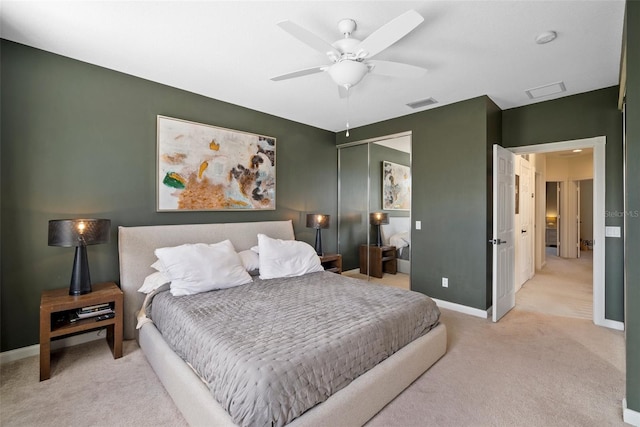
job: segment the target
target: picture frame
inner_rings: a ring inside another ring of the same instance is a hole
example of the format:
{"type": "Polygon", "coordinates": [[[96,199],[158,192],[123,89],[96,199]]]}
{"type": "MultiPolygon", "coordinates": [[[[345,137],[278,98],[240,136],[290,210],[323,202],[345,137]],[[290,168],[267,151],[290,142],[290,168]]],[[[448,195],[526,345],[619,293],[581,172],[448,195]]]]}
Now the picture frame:
{"type": "Polygon", "coordinates": [[[157,172],[156,176],[157,212],[188,211],[219,211],[276,210],[276,138],[158,115],[157,120],[157,172]]]}
{"type": "Polygon", "coordinates": [[[410,167],[384,160],[382,163],[382,210],[396,210],[409,211],[411,208],[411,174],[410,167]]]}

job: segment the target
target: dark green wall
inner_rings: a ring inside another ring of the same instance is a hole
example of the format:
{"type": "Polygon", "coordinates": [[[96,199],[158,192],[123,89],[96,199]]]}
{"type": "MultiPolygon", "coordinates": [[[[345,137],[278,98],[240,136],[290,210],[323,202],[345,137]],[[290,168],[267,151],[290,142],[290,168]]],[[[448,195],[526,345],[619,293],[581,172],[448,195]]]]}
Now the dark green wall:
{"type": "Polygon", "coordinates": [[[625,247],[626,297],[626,382],[626,395],[628,408],[640,414],[640,229],[640,71],[640,2],[627,0],[627,80],[626,103],[626,213],[626,243],[625,247]]]}
{"type": "MultiPolygon", "coordinates": [[[[112,222],[112,239],[110,244],[88,247],[92,281],[118,280],[117,226],[161,224],[253,221],[292,219],[298,239],[313,243],[314,231],[305,227],[305,213],[322,211],[336,217],[337,157],[335,134],[198,95],[3,40],[1,45],[2,103],[1,154],[1,245],[4,249],[1,255],[1,350],[5,351],[38,343],[39,294],[42,290],[68,286],[72,266],[73,248],[47,247],[47,224],[50,219],[83,216],[111,218],[112,222]],[[273,211],[162,213],[155,212],[156,118],[157,114],[271,136],[277,138],[277,209],[273,211]]],[[[324,247],[329,251],[336,251],[337,220],[329,230],[323,230],[324,247]]]]}
{"type": "MultiPolygon", "coordinates": [[[[622,113],[617,109],[619,91],[618,86],[503,111],[503,138],[505,148],[602,136],[606,137],[606,184],[605,208],[607,212],[623,212],[623,182],[622,113]]],[[[605,242],[605,318],[618,321],[624,321],[623,304],[624,295],[623,286],[623,238],[607,238],[605,242]]],[[[616,215],[606,215],[605,226],[623,226],[623,217],[616,215]]]]}
{"type": "Polygon", "coordinates": [[[412,288],[436,298],[480,309],[487,309],[487,264],[485,255],[488,249],[487,230],[487,155],[489,127],[499,134],[499,129],[490,118],[493,104],[486,96],[417,113],[351,130],[349,139],[342,133],[337,134],[335,143],[340,144],[408,131],[412,131],[412,221],[422,221],[422,230],[412,230],[412,261],[411,278],[412,288]],[[441,277],[449,277],[449,287],[444,289],[441,285],[441,277]]]}

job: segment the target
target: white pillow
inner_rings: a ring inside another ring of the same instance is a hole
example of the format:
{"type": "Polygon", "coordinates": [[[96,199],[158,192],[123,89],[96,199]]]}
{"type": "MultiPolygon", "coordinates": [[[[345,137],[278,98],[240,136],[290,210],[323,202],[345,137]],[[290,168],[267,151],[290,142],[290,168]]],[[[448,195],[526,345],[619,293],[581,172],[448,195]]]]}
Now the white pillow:
{"type": "Polygon", "coordinates": [[[142,286],[137,291],[147,294],[166,284],[170,282],[170,280],[163,272],[157,271],[146,277],[144,281],[142,286]]]}
{"type": "Polygon", "coordinates": [[[158,271],[163,271],[163,267],[161,262],[158,260],[157,260],[150,266],[154,269],[158,271]]]}
{"type": "Polygon", "coordinates": [[[254,271],[259,269],[259,257],[258,253],[251,250],[246,250],[238,253],[246,270],[249,272],[254,271]]]}
{"type": "Polygon", "coordinates": [[[404,233],[399,233],[392,236],[391,236],[390,240],[390,244],[395,247],[398,248],[402,248],[408,246],[409,246],[409,239],[408,232],[402,232],[404,233]]]}
{"type": "Polygon", "coordinates": [[[155,250],[155,254],[158,258],[165,274],[171,281],[170,290],[173,296],[191,295],[216,289],[222,289],[237,286],[251,282],[251,277],[242,265],[242,261],[229,240],[214,244],[186,244],[174,247],[159,248],[155,250]]]}
{"type": "Polygon", "coordinates": [[[273,239],[263,234],[258,234],[260,277],[262,279],[299,276],[308,273],[322,271],[324,270],[314,248],[305,242],[290,240],[273,239]]]}

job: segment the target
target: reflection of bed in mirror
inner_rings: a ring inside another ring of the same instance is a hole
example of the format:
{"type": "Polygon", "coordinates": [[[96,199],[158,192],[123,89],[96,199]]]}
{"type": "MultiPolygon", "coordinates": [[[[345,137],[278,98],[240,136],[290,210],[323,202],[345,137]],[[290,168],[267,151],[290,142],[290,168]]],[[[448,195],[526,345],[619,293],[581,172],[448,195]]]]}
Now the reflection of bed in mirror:
{"type": "Polygon", "coordinates": [[[410,274],[410,260],[411,222],[410,217],[395,217],[389,216],[389,223],[381,225],[381,232],[384,245],[389,245],[397,247],[397,271],[401,273],[410,274]]]}

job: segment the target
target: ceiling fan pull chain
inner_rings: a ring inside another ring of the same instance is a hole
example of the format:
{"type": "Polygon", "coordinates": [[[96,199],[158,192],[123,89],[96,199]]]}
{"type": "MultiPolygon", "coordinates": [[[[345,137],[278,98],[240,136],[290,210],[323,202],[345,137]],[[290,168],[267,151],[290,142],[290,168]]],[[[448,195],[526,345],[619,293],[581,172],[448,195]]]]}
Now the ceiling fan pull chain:
{"type": "Polygon", "coordinates": [[[350,101],[349,103],[350,97],[350,93],[349,88],[351,88],[347,85],[345,85],[345,86],[347,93],[347,98],[346,96],[347,102],[347,113],[346,132],[346,137],[349,137],[349,121],[350,105],[350,101]]]}

